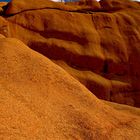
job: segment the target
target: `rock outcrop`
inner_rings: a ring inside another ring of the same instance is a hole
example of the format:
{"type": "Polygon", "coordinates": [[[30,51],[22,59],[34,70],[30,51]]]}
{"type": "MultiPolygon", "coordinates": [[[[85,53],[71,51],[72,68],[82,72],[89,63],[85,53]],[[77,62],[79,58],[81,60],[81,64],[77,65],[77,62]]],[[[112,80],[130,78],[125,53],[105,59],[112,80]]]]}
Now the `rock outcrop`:
{"type": "Polygon", "coordinates": [[[139,41],[140,43],[140,22],[139,18],[140,12],[140,7],[139,3],[126,0],[103,0],[99,3],[94,1],[92,5],[90,3],[80,2],[68,4],[59,3],[43,0],[39,0],[35,1],[31,0],[27,2],[26,0],[14,0],[10,3],[9,3],[5,12],[5,30],[4,34],[9,37],[14,37],[21,40],[31,48],[41,53],[52,60],[63,68],[82,83],[99,98],[115,102],[127,104],[134,106],[140,106],[139,98],[140,98],[140,49],[139,41]],[[98,4],[98,6],[94,6],[98,4]]]}
{"type": "Polygon", "coordinates": [[[120,111],[119,107],[116,109],[115,105],[107,105],[98,99],[81,84],[60,67],[55,64],[45,57],[34,51],[30,49],[20,41],[16,39],[11,38],[7,38],[1,37],[0,40],[1,45],[0,50],[0,102],[0,139],[19,139],[52,140],[56,140],[60,139],[62,140],[71,139],[69,140],[78,139],[82,140],[105,139],[130,139],[134,140],[136,139],[140,139],[140,115],[139,117],[140,111],[133,109],[133,112],[130,112],[132,108],[126,107],[122,109],[126,111],[120,111]],[[109,106],[115,106],[113,108],[109,106]]]}
{"type": "Polygon", "coordinates": [[[140,4],[137,2],[131,2],[127,0],[103,0],[99,3],[95,1],[86,0],[72,3],[56,3],[45,0],[12,0],[8,5],[0,6],[2,10],[0,18],[0,139],[9,140],[7,139],[44,140],[97,140],[140,140],[140,109],[128,106],[129,105],[140,107],[140,40],[140,21],[139,17],[140,13],[140,4]],[[119,102],[127,105],[118,104],[119,102]],[[101,100],[102,98],[108,101],[101,100]],[[118,102],[113,103],[109,101],[118,102]]]}

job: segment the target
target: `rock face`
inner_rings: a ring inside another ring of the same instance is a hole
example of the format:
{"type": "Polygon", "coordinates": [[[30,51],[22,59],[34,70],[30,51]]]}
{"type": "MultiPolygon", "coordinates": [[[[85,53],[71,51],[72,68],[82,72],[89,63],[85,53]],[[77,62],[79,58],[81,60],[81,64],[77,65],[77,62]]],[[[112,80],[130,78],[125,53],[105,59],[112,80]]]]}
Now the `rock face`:
{"type": "Polygon", "coordinates": [[[0,41],[1,45],[0,50],[0,66],[1,64],[0,73],[0,129],[1,133],[0,135],[0,139],[18,139],[53,140],[57,140],[59,139],[64,140],[68,139],[72,140],[77,139],[83,140],[104,139],[130,139],[134,140],[140,139],[140,110],[135,110],[128,107],[122,108],[126,111],[121,112],[119,108],[115,109],[115,105],[110,105],[114,107],[113,108],[107,105],[98,99],[81,84],[60,67],[55,64],[45,57],[34,51],[30,49],[20,41],[16,39],[0,37],[0,41]],[[133,112],[129,111],[133,110],[133,112]]]}
{"type": "Polygon", "coordinates": [[[44,0],[30,0],[27,4],[27,0],[14,0],[10,3],[9,3],[5,12],[5,35],[9,37],[14,37],[21,40],[31,48],[46,56],[62,67],[74,77],[77,79],[99,98],[115,102],[127,104],[134,106],[140,106],[140,60],[140,25],[140,3],[126,0],[103,0],[99,3],[95,1],[90,2],[81,2],[64,4],[62,3],[56,3],[44,0]]]}
{"type": "Polygon", "coordinates": [[[3,12],[0,18],[0,139],[35,140],[111,140],[140,140],[140,109],[137,108],[101,100],[96,97],[112,101],[127,104],[134,106],[140,106],[140,83],[140,52],[139,45],[140,37],[139,18],[140,10],[139,3],[126,1],[119,1],[105,0],[98,3],[94,1],[82,1],[74,3],[56,3],[44,0],[27,0],[14,0],[3,8],[3,12]]]}
{"type": "Polygon", "coordinates": [[[0,2],[0,14],[3,14],[3,10],[4,11],[2,7],[8,4],[6,3],[8,2],[0,2]]]}

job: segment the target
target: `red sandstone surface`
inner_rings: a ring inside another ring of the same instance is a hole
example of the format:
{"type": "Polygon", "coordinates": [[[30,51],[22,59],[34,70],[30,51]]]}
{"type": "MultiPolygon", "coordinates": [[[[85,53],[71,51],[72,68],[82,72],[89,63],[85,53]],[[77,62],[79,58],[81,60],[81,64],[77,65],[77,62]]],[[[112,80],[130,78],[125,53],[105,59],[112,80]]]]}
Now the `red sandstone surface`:
{"type": "Polygon", "coordinates": [[[91,140],[95,139],[104,140],[119,140],[123,139],[130,140],[140,140],[140,112],[139,108],[127,106],[128,105],[140,107],[140,17],[140,3],[127,0],[102,0],[100,3],[95,1],[83,1],[72,3],[57,3],[45,0],[12,0],[8,5],[3,7],[0,19],[0,66],[0,133],[0,139],[19,139],[63,140],[91,140]],[[107,101],[111,101],[116,102],[115,104],[107,101]],[[122,103],[127,105],[121,105],[117,103],[122,103]],[[104,101],[97,98],[108,100],[104,101]]]}

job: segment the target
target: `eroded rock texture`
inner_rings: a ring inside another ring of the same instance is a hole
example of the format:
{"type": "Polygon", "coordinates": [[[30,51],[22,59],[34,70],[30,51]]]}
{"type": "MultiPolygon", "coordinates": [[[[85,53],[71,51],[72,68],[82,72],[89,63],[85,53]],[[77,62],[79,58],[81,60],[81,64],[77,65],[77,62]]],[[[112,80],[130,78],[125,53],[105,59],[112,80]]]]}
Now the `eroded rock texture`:
{"type": "Polygon", "coordinates": [[[7,7],[4,13],[5,17],[1,19],[3,26],[1,26],[1,33],[8,37],[14,37],[19,39],[33,49],[49,58],[64,69],[83,84],[99,98],[119,103],[122,103],[134,106],[140,106],[140,43],[140,5],[139,3],[126,0],[103,0],[99,3],[95,1],[82,1],[74,3],[62,4],[64,3],[55,3],[50,1],[40,0],[35,1],[33,0],[29,0],[27,5],[27,0],[13,0],[7,7]]]}
{"type": "Polygon", "coordinates": [[[98,3],[94,1],[82,1],[74,3],[55,3],[50,1],[42,0],[14,0],[2,8],[2,15],[0,18],[0,139],[9,140],[140,140],[140,109],[126,105],[117,104],[122,103],[136,106],[140,106],[139,100],[140,96],[139,92],[140,70],[140,51],[139,47],[140,35],[139,3],[126,1],[119,1],[105,0],[98,3]],[[98,99],[97,97],[111,101],[119,103],[114,103],[98,99]]]}
{"type": "Polygon", "coordinates": [[[140,139],[140,110],[138,109],[128,107],[124,107],[121,105],[115,105],[108,103],[104,103],[98,99],[81,84],[75,79],[71,76],[65,71],[47,58],[36,52],[28,48],[27,46],[17,39],[0,37],[0,67],[0,124],[0,139],[10,139],[27,140],[31,139],[38,140],[59,140],[57,139],[66,140],[68,139],[73,140],[78,139],[83,140],[87,140],[100,139],[98,140],[107,139],[113,140],[116,139],[129,139],[135,140],[140,139]]]}

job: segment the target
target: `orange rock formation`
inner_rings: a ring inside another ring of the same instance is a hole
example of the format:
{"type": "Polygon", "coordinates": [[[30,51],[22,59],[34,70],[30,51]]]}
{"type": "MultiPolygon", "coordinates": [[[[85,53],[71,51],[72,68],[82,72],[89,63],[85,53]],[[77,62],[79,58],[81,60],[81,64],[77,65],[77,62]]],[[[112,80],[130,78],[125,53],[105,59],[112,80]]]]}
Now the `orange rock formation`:
{"type": "Polygon", "coordinates": [[[5,38],[1,37],[0,40],[1,44],[0,51],[0,66],[1,64],[0,74],[0,139],[19,139],[52,140],[59,140],[57,139],[65,140],[69,139],[71,140],[78,139],[82,140],[105,139],[130,139],[134,140],[136,139],[140,139],[140,110],[132,109],[128,107],[121,107],[122,112],[119,107],[111,104],[110,107],[98,99],[81,84],[61,68],[43,56],[38,53],[31,50],[19,40],[10,38],[5,38]]]}
{"type": "Polygon", "coordinates": [[[120,140],[124,139],[129,140],[140,140],[140,109],[128,106],[101,100],[96,97],[107,100],[134,106],[140,106],[140,52],[140,29],[139,25],[140,5],[138,2],[131,2],[127,0],[103,0],[99,3],[95,1],[83,1],[72,3],[57,3],[45,0],[14,0],[3,7],[0,19],[0,102],[0,139],[5,139],[50,140],[97,140],[120,140]]]}
{"type": "Polygon", "coordinates": [[[41,53],[49,58],[62,67],[68,72],[82,83],[99,98],[120,103],[128,104],[134,106],[140,106],[139,97],[140,99],[140,66],[139,62],[140,58],[139,44],[140,38],[140,22],[139,18],[140,12],[140,7],[139,3],[126,0],[102,0],[100,3],[95,1],[91,4],[87,2],[71,3],[66,4],[53,2],[44,0],[31,0],[27,2],[26,0],[14,0],[8,4],[5,14],[5,23],[3,27],[5,31],[3,34],[9,37],[14,37],[21,40],[31,48],[41,53]]]}

